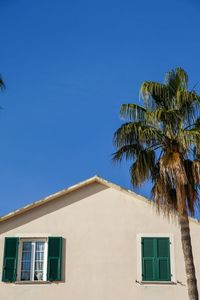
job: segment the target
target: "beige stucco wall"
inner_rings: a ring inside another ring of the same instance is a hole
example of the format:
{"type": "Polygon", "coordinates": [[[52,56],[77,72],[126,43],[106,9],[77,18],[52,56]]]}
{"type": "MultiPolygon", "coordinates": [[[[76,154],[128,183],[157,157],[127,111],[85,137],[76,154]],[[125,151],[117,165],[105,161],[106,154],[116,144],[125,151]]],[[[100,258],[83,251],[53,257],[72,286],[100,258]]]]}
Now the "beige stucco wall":
{"type": "MultiPolygon", "coordinates": [[[[0,282],[0,300],[52,300],[59,299],[82,300],[148,300],[188,299],[179,229],[175,222],[171,223],[166,219],[157,215],[153,208],[146,202],[124,192],[95,183],[60,198],[0,224],[0,276],[2,276],[2,266],[4,237],[11,236],[45,237],[52,235],[64,237],[63,282],[59,283],[39,284],[14,284],[0,282]],[[139,266],[138,255],[137,234],[171,234],[174,241],[175,272],[174,276],[178,284],[154,284],[148,284],[144,285],[137,283],[139,266]]],[[[191,231],[195,264],[199,284],[200,282],[200,225],[191,221],[191,231]]]]}

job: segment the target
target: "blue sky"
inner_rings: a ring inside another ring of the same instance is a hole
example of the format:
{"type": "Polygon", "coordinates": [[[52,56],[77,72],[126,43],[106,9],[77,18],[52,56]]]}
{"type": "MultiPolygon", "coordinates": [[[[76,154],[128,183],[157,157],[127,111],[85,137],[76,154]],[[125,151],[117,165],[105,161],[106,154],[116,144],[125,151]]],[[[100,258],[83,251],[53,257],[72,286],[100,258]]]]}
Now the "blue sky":
{"type": "MultiPolygon", "coordinates": [[[[0,50],[0,72],[3,76],[7,87],[6,91],[0,94],[0,104],[4,107],[0,112],[0,216],[8,212],[96,174],[130,189],[129,164],[115,165],[111,162],[111,155],[114,151],[112,140],[114,131],[120,126],[119,111],[120,104],[138,101],[139,89],[142,82],[146,80],[162,81],[165,72],[178,66],[185,68],[190,77],[191,85],[200,80],[200,46],[199,31],[200,5],[198,0],[153,0],[127,1],[56,0],[0,0],[1,45],[0,50]]],[[[146,196],[150,195],[148,185],[136,191],[146,196]]]]}

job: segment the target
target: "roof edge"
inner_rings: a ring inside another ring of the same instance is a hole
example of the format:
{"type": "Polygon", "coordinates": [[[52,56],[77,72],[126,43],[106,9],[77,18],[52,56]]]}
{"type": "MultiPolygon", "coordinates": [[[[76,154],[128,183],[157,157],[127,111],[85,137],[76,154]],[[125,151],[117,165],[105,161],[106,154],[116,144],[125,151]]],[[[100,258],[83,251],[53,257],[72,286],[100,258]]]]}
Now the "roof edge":
{"type": "Polygon", "coordinates": [[[0,222],[2,222],[6,220],[28,211],[34,208],[38,207],[55,199],[74,191],[80,188],[88,185],[97,181],[97,177],[99,176],[94,176],[86,180],[80,182],[76,184],[62,190],[54,193],[50,195],[39,200],[33,202],[23,207],[13,211],[0,217],[0,222]]]}
{"type": "MultiPolygon", "coordinates": [[[[99,183],[109,188],[113,188],[114,189],[125,193],[135,197],[136,198],[145,202],[150,205],[150,199],[148,199],[130,190],[113,183],[97,175],[94,176],[62,190],[54,193],[37,201],[32,202],[32,203],[11,212],[0,217],[0,223],[24,213],[32,209],[40,206],[44,204],[52,201],[60,197],[68,194],[81,188],[93,183],[99,183]]],[[[198,219],[189,217],[189,219],[194,222],[198,224],[200,224],[200,220],[199,222],[198,219]]]]}

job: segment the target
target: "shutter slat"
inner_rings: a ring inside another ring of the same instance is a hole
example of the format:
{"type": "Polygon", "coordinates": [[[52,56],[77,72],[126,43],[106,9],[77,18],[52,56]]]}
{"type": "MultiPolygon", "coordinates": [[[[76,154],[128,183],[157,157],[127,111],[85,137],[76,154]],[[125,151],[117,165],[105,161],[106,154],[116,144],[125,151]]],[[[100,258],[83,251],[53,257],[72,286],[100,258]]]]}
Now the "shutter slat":
{"type": "Polygon", "coordinates": [[[151,281],[155,280],[154,262],[155,258],[155,252],[154,239],[152,238],[142,238],[142,280],[147,281],[151,281]]]}
{"type": "Polygon", "coordinates": [[[170,280],[169,264],[169,260],[164,258],[160,258],[162,259],[158,259],[158,263],[159,279],[161,281],[166,281],[170,280]]]}
{"type": "Polygon", "coordinates": [[[62,260],[62,237],[49,237],[48,240],[48,256],[47,275],[47,280],[52,281],[60,281],[61,279],[62,260]]]}
{"type": "Polygon", "coordinates": [[[169,281],[171,280],[170,261],[170,257],[169,238],[157,238],[157,257],[158,275],[158,280],[163,281],[169,281]]]}
{"type": "Polygon", "coordinates": [[[143,276],[142,280],[147,281],[153,281],[154,279],[154,259],[150,258],[144,258],[143,261],[143,276]]]}
{"type": "Polygon", "coordinates": [[[12,282],[16,281],[17,268],[18,252],[18,243],[19,239],[14,237],[8,237],[10,238],[5,238],[4,250],[4,254],[3,271],[2,281],[7,282],[12,282]]]}
{"type": "Polygon", "coordinates": [[[142,238],[142,280],[147,281],[170,281],[171,279],[170,262],[170,257],[169,238],[162,237],[160,238],[148,237],[146,238],[142,238]]]}

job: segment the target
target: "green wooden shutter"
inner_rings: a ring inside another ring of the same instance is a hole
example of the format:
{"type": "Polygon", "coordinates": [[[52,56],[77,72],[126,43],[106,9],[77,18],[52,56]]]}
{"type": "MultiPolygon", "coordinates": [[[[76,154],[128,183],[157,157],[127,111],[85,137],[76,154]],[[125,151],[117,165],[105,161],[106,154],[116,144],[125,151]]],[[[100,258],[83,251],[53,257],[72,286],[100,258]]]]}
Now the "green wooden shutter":
{"type": "Polygon", "coordinates": [[[47,275],[47,280],[52,281],[60,281],[61,279],[62,261],[62,237],[49,237],[48,240],[48,256],[47,275]]]}
{"type": "Polygon", "coordinates": [[[170,243],[169,238],[157,238],[157,266],[158,280],[161,281],[169,281],[171,280],[170,261],[170,243]]]}
{"type": "Polygon", "coordinates": [[[145,281],[170,281],[171,279],[170,262],[170,243],[169,238],[158,238],[149,237],[145,238],[142,238],[142,280],[145,281]]]}
{"type": "Polygon", "coordinates": [[[19,239],[15,237],[7,237],[9,238],[5,238],[4,247],[4,253],[3,268],[3,272],[2,281],[7,282],[12,282],[16,281],[17,270],[18,252],[18,245],[19,239]]]}
{"type": "Polygon", "coordinates": [[[155,243],[154,238],[142,238],[142,280],[145,281],[151,281],[155,280],[154,268],[155,256],[155,243]]]}

